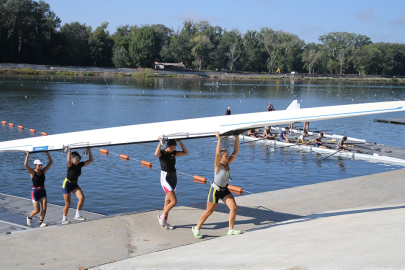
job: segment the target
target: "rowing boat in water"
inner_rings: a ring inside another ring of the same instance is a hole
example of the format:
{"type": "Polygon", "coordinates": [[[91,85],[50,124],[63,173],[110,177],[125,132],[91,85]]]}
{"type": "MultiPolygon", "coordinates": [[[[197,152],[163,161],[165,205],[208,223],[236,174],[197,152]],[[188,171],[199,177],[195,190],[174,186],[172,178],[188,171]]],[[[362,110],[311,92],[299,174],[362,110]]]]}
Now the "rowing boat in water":
{"type": "MultiPolygon", "coordinates": [[[[360,149],[357,147],[352,147],[354,151],[339,151],[335,149],[329,149],[316,147],[315,145],[306,145],[293,143],[289,143],[281,142],[277,140],[271,140],[260,138],[256,138],[245,135],[239,135],[241,140],[268,145],[276,148],[282,148],[287,147],[289,148],[303,150],[309,152],[316,152],[318,153],[342,157],[347,158],[369,161],[370,162],[380,162],[384,163],[400,165],[405,166],[405,159],[400,158],[391,156],[387,152],[377,151],[376,149],[381,149],[377,147],[373,148],[370,146],[378,146],[382,147],[385,145],[371,144],[372,143],[367,144],[369,149],[361,149],[362,152],[356,152],[360,149]]],[[[404,149],[401,150],[405,153],[404,149]]],[[[334,145],[332,142],[330,145],[334,145]]]]}

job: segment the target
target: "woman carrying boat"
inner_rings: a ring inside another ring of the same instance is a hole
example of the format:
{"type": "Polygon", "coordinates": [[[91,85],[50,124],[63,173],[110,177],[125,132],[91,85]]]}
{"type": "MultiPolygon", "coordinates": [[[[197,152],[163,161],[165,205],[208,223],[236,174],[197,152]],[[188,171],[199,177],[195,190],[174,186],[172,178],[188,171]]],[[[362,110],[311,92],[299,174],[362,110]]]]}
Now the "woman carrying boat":
{"type": "Polygon", "coordinates": [[[43,163],[38,159],[34,161],[35,170],[30,167],[28,163],[30,152],[26,150],[26,158],[24,164],[32,179],[32,187],[31,196],[34,208],[34,209],[28,217],[27,215],[27,225],[32,227],[32,217],[39,213],[42,206],[42,210],[40,214],[40,223],[39,227],[44,227],[48,225],[44,221],[46,213],[47,201],[47,196],[44,184],[45,180],[45,174],[53,164],[53,160],[47,150],[45,152],[48,158],[48,163],[43,169],[42,167],[43,163]]]}
{"type": "Polygon", "coordinates": [[[162,143],[161,141],[161,137],[158,138],[159,143],[155,151],[155,156],[159,158],[160,163],[161,167],[161,184],[164,191],[166,195],[165,198],[163,213],[160,215],[158,215],[158,220],[161,227],[168,229],[173,229],[173,226],[167,223],[170,210],[177,204],[177,198],[175,192],[177,185],[177,175],[175,167],[176,160],[176,156],[184,156],[188,154],[188,151],[185,146],[181,140],[177,140],[178,141],[183,151],[176,151],[175,149],[177,144],[175,139],[168,140],[166,147],[162,151],[161,148],[162,143]]]}
{"type": "Polygon", "coordinates": [[[214,167],[214,180],[212,183],[208,193],[207,203],[207,207],[205,211],[201,216],[196,226],[191,228],[196,239],[201,239],[200,229],[209,216],[213,213],[217,206],[219,198],[228,206],[230,211],[229,218],[229,229],[227,233],[229,235],[235,235],[243,233],[239,230],[234,229],[234,224],[237,210],[237,206],[234,198],[228,188],[228,181],[231,180],[230,175],[230,170],[229,166],[235,159],[239,151],[239,136],[234,134],[235,140],[234,151],[230,157],[228,150],[221,150],[221,138],[219,133],[216,134],[218,141],[216,148],[214,167]]]}
{"type": "Polygon", "coordinates": [[[81,163],[81,157],[76,151],[72,152],[71,151],[70,147],[68,147],[67,162],[67,176],[64,181],[62,186],[62,190],[64,198],[65,204],[63,211],[63,217],[62,224],[67,224],[71,222],[67,218],[68,211],[71,204],[71,191],[78,199],[77,209],[74,220],[83,221],[87,219],[81,216],[81,212],[85,199],[85,198],[81,189],[77,183],[78,182],[78,178],[81,174],[81,168],[90,164],[94,161],[92,153],[90,148],[86,148],[89,154],[89,160],[81,163]]]}

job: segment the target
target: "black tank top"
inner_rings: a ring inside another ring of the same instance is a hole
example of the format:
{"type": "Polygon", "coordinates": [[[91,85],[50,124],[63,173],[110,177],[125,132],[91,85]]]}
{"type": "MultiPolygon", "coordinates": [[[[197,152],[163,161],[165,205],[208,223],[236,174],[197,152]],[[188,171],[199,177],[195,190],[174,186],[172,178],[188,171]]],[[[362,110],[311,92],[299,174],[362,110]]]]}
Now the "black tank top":
{"type": "Polygon", "coordinates": [[[67,167],[67,179],[72,182],[77,182],[78,180],[78,178],[81,174],[81,169],[84,165],[84,162],[81,162],[77,165],[75,165],[72,163],[71,167],[67,167]]]}
{"type": "Polygon", "coordinates": [[[45,179],[45,175],[42,171],[41,169],[42,174],[41,175],[37,175],[35,171],[34,174],[34,176],[32,178],[32,182],[34,187],[40,187],[44,186],[45,179]]]}
{"type": "Polygon", "coordinates": [[[173,152],[169,153],[164,150],[160,150],[161,156],[159,159],[162,171],[171,172],[176,171],[175,166],[176,161],[175,157],[177,152],[175,149],[173,152]]]}

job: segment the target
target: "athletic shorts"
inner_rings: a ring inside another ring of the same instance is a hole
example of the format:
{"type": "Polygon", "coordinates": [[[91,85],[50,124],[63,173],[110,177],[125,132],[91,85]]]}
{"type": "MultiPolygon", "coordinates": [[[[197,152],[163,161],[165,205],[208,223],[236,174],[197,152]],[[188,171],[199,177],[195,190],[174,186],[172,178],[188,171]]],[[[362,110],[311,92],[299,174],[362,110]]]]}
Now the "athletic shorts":
{"type": "Polygon", "coordinates": [[[211,186],[210,187],[207,199],[207,201],[212,203],[217,204],[219,200],[224,198],[231,193],[228,188],[229,187],[221,188],[220,187],[220,191],[211,186]]]}
{"type": "Polygon", "coordinates": [[[177,175],[176,171],[171,172],[161,171],[161,184],[163,189],[166,194],[172,191],[175,191],[177,186],[177,175]]]}
{"type": "Polygon", "coordinates": [[[74,190],[78,188],[80,189],[80,188],[77,183],[77,182],[78,181],[74,182],[69,181],[66,177],[65,179],[62,186],[62,193],[64,194],[68,194],[72,192],[74,190]]]}
{"type": "Polygon", "coordinates": [[[32,186],[31,198],[33,202],[38,201],[39,201],[43,198],[46,198],[47,196],[46,189],[45,191],[45,186],[40,187],[36,187],[32,186]]]}
{"type": "Polygon", "coordinates": [[[321,145],[315,142],[315,146],[318,147],[321,145]]]}

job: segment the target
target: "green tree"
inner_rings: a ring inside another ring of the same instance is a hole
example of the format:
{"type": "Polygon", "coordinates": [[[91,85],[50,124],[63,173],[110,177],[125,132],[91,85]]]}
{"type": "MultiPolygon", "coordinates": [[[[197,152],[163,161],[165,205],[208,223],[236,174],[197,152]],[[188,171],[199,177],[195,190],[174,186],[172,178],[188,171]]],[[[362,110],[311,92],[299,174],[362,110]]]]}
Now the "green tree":
{"type": "Polygon", "coordinates": [[[381,62],[381,51],[373,44],[368,44],[355,49],[350,59],[353,64],[355,69],[359,72],[359,74],[365,75],[372,74],[377,74],[378,68],[381,62]]]}
{"type": "Polygon", "coordinates": [[[209,37],[206,35],[198,35],[196,36],[190,40],[193,45],[192,52],[194,56],[198,59],[199,63],[199,70],[202,70],[203,60],[208,56],[210,41],[209,37]]]}
{"type": "Polygon", "coordinates": [[[61,52],[60,59],[62,65],[75,65],[86,66],[92,64],[91,55],[91,49],[89,41],[92,31],[91,27],[85,24],[81,24],[78,22],[73,22],[69,24],[64,24],[61,28],[59,32],[61,41],[60,41],[63,45],[60,49],[61,52]]]}
{"type": "Polygon", "coordinates": [[[55,34],[60,25],[60,19],[50,9],[50,5],[42,1],[37,2],[30,0],[9,0],[7,1],[2,1],[0,9],[2,23],[0,33],[2,36],[2,44],[7,50],[7,54],[6,58],[11,59],[15,62],[42,63],[48,61],[49,53],[51,49],[51,39],[55,34]]]}
{"type": "Polygon", "coordinates": [[[227,67],[231,70],[236,70],[241,69],[241,59],[243,52],[243,46],[242,37],[241,33],[237,30],[227,31],[225,29],[221,38],[218,46],[214,52],[216,56],[216,61],[218,61],[220,67],[227,67]]]}
{"type": "Polygon", "coordinates": [[[328,64],[330,72],[336,72],[336,61],[339,66],[339,73],[343,75],[343,70],[345,66],[347,58],[349,58],[347,54],[350,49],[356,49],[364,45],[372,43],[369,37],[362,35],[357,35],[353,33],[341,32],[331,32],[324,35],[320,35],[319,39],[322,43],[325,51],[329,57],[329,61],[334,63],[328,64]]]}
{"type": "Polygon", "coordinates": [[[302,57],[302,61],[304,64],[304,68],[308,69],[308,73],[311,74],[311,70],[312,72],[314,68],[321,58],[323,54],[319,49],[316,43],[310,43],[306,45],[303,51],[302,57]]]}
{"type": "Polygon", "coordinates": [[[159,58],[159,54],[161,42],[153,27],[149,26],[143,26],[135,31],[132,37],[132,40],[129,47],[129,53],[135,66],[150,67],[152,66],[154,61],[155,61],[159,58]]]}
{"type": "Polygon", "coordinates": [[[95,66],[111,66],[112,54],[112,49],[114,42],[112,38],[111,38],[107,29],[109,22],[104,22],[90,35],[89,42],[91,54],[91,59],[95,66]]]}
{"type": "Polygon", "coordinates": [[[113,62],[116,68],[119,68],[126,67],[129,61],[129,55],[125,48],[122,46],[120,46],[116,48],[113,55],[113,62]]]}
{"type": "Polygon", "coordinates": [[[263,57],[262,49],[260,39],[258,35],[257,31],[247,31],[243,37],[243,55],[242,53],[243,68],[244,70],[253,71],[260,71],[267,68],[266,61],[266,57],[263,57]]]}
{"type": "Polygon", "coordinates": [[[170,45],[170,49],[171,53],[176,61],[184,63],[187,67],[191,66],[195,56],[192,55],[193,44],[191,41],[197,31],[195,24],[191,21],[185,21],[183,24],[183,28],[178,32],[173,34],[170,45]]]}

